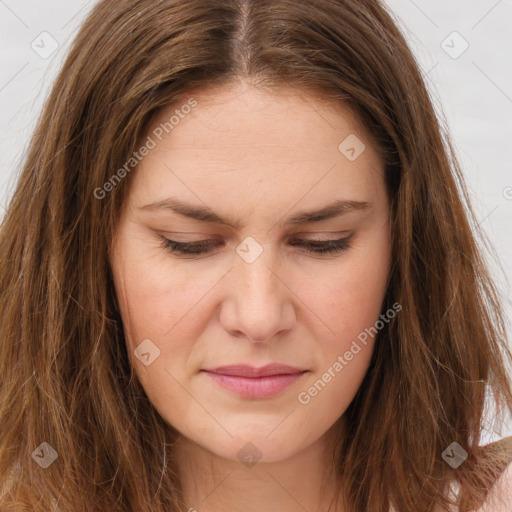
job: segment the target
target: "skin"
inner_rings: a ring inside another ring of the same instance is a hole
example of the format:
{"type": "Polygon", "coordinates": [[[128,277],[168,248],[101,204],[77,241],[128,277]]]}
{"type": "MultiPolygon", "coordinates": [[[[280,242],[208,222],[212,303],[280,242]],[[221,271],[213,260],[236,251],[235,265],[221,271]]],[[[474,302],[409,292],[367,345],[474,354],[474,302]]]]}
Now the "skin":
{"type": "MultiPolygon", "coordinates": [[[[181,434],[176,446],[187,506],[205,512],[229,509],[233,511],[326,511],[337,487],[330,465],[329,443],[337,431],[343,432],[343,414],[359,389],[368,367],[375,341],[371,336],[357,355],[306,404],[299,403],[297,395],[311,387],[349,348],[358,335],[380,318],[390,267],[389,200],[385,185],[383,163],[364,128],[346,106],[330,103],[315,94],[286,88],[270,92],[241,83],[193,94],[198,103],[144,158],[132,175],[113,250],[111,262],[130,358],[148,397],[161,416],[181,434]],[[240,363],[259,367],[276,361],[309,371],[290,387],[271,398],[245,399],[220,388],[201,369],[240,363]],[[238,229],[185,217],[166,209],[143,209],[146,205],[171,197],[211,209],[219,215],[241,221],[238,229]],[[369,202],[370,208],[321,221],[297,225],[286,224],[286,218],[299,211],[318,209],[337,199],[369,202]],[[289,243],[295,239],[335,240],[353,234],[351,247],[337,254],[320,255],[289,243]],[[183,242],[210,240],[220,243],[210,254],[180,257],[162,246],[162,236],[183,242]],[[355,161],[350,161],[337,147],[350,134],[355,134],[367,147],[355,161]],[[134,349],[148,338],[161,352],[147,367],[134,354],[134,349]],[[249,264],[235,250],[250,235],[264,251],[249,264]],[[236,453],[250,441],[262,456],[251,468],[240,460],[236,453]]],[[[179,105],[173,105],[160,112],[152,125],[167,121],[179,105]]]]}

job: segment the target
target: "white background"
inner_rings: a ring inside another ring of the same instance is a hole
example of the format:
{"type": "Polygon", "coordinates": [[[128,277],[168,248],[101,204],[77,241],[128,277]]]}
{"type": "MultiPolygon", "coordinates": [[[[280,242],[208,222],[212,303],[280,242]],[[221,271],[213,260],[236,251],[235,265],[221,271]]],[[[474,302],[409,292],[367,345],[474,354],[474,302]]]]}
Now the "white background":
{"type": "MultiPolygon", "coordinates": [[[[509,325],[512,314],[510,283],[512,264],[512,166],[510,156],[512,141],[512,0],[387,0],[421,66],[441,121],[446,122],[462,164],[477,217],[497,252],[498,262],[490,262],[506,308],[509,325]],[[467,43],[468,49],[458,56],[467,43]]],[[[0,0],[0,151],[0,217],[13,189],[30,135],[47,93],[67,51],[69,44],[94,2],[77,0],[0,0]],[[52,38],[58,42],[58,49],[47,58],[42,58],[31,46],[51,51],[52,38]]],[[[512,434],[512,424],[492,436],[488,440],[512,434]]]]}

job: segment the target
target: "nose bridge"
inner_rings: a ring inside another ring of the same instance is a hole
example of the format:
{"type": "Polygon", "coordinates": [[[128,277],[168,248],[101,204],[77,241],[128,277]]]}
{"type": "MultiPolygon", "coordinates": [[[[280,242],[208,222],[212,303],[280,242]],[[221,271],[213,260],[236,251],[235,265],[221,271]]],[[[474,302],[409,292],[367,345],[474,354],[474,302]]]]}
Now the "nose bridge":
{"type": "Polygon", "coordinates": [[[244,332],[249,338],[262,340],[271,338],[275,333],[284,328],[288,328],[288,319],[283,318],[286,296],[284,292],[286,288],[275,270],[275,259],[269,249],[265,249],[252,261],[242,259],[236,267],[233,276],[233,294],[231,298],[235,305],[234,316],[229,323],[231,329],[244,332]]]}
{"type": "Polygon", "coordinates": [[[274,306],[278,300],[278,277],[271,269],[275,260],[269,248],[262,248],[261,254],[253,261],[242,260],[239,265],[236,274],[236,278],[241,287],[238,291],[239,295],[238,299],[243,299],[243,302],[254,307],[262,308],[274,306]]]}

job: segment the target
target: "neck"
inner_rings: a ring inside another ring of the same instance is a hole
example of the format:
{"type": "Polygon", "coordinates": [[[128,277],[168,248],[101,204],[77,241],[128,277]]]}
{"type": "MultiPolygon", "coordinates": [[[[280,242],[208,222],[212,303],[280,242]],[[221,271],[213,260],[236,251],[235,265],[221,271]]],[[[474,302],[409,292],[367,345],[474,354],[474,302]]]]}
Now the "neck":
{"type": "Polygon", "coordinates": [[[282,512],[342,512],[339,508],[332,508],[339,488],[334,469],[332,454],[330,450],[336,434],[335,427],[340,428],[336,423],[327,433],[304,449],[299,450],[287,459],[269,462],[258,462],[252,466],[246,466],[238,460],[231,460],[215,454],[181,435],[175,446],[179,472],[186,508],[190,512],[220,512],[228,509],[232,512],[260,512],[272,510],[278,510],[282,512]]]}

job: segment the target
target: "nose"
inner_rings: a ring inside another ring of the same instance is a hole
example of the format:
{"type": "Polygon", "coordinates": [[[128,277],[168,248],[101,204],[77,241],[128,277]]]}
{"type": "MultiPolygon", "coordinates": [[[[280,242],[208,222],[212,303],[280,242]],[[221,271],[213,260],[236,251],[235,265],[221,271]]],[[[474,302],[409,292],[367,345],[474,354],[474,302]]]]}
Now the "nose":
{"type": "Polygon", "coordinates": [[[237,337],[245,337],[254,342],[267,342],[280,335],[291,330],[296,320],[293,302],[293,293],[279,272],[272,268],[272,262],[264,251],[255,262],[249,263],[242,261],[233,269],[228,286],[230,293],[222,305],[220,319],[223,328],[230,334],[237,337]]]}

